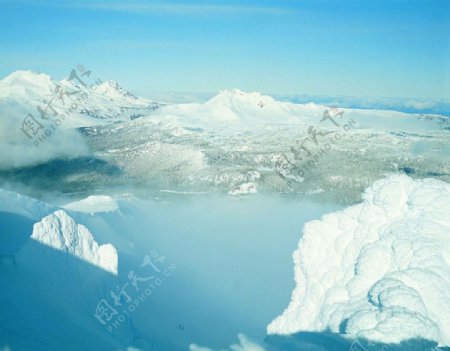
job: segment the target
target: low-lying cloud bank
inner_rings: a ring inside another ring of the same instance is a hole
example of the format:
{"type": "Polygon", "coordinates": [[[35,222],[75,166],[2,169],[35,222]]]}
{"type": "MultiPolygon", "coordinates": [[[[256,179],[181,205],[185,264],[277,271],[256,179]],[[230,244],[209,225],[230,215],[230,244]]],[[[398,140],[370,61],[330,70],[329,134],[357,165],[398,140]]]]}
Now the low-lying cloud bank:
{"type": "MultiPolygon", "coordinates": [[[[23,132],[24,122],[27,116],[31,112],[31,108],[12,100],[6,99],[0,100],[0,170],[29,166],[45,162],[52,159],[59,158],[71,158],[89,155],[88,147],[79,132],[73,129],[65,129],[60,125],[65,121],[55,122],[52,124],[46,123],[45,129],[40,127],[32,120],[29,121],[34,124],[34,130],[40,129],[35,137],[30,129],[31,139],[23,132]]],[[[35,116],[35,121],[40,122],[37,116],[35,116]]]]}

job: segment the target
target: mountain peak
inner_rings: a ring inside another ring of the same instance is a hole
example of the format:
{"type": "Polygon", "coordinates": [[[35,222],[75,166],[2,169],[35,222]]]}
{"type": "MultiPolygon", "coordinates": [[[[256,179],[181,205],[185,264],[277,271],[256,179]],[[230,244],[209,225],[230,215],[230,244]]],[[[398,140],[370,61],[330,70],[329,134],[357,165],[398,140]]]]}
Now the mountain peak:
{"type": "Polygon", "coordinates": [[[260,108],[264,107],[268,103],[274,102],[274,100],[271,96],[264,95],[259,92],[255,92],[247,93],[237,88],[229,90],[223,90],[213,97],[206,103],[213,104],[227,105],[242,104],[248,104],[257,106],[260,108]]]}
{"type": "Polygon", "coordinates": [[[18,70],[5,77],[1,82],[7,85],[12,86],[18,85],[23,86],[46,87],[52,86],[53,84],[52,77],[46,74],[34,71],[28,70],[18,70]]]}
{"type": "Polygon", "coordinates": [[[134,99],[138,99],[137,97],[129,92],[123,88],[115,81],[111,80],[107,80],[96,87],[96,92],[106,95],[112,98],[119,97],[125,97],[134,99]]]}

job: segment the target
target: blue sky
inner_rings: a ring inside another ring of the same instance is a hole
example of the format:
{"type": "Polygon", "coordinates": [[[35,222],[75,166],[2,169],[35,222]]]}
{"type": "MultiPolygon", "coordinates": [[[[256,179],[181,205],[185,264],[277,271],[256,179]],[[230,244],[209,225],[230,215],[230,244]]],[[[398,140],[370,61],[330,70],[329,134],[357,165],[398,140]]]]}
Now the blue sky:
{"type": "Polygon", "coordinates": [[[16,70],[29,69],[47,73],[59,79],[67,76],[71,68],[80,63],[92,70],[94,75],[103,79],[113,79],[129,90],[144,95],[151,92],[212,92],[227,88],[239,88],[246,91],[261,91],[266,93],[438,98],[450,98],[450,3],[445,0],[389,0],[322,0],[194,1],[65,1],[8,1],[0,0],[0,76],[3,77],[16,70]]]}

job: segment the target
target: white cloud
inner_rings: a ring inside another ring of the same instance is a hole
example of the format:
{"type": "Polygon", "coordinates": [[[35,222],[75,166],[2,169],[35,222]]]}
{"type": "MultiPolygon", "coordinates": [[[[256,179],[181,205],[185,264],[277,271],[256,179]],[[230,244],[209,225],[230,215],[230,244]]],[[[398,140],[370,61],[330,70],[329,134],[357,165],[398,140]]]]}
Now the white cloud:
{"type": "MultiPolygon", "coordinates": [[[[81,135],[76,130],[66,130],[56,127],[54,131],[50,128],[50,135],[36,146],[36,139],[30,139],[21,131],[22,123],[29,112],[26,106],[20,104],[13,100],[4,99],[0,103],[0,169],[6,169],[14,167],[21,167],[28,166],[44,162],[56,158],[68,158],[88,155],[88,149],[81,135]]],[[[43,135],[44,133],[38,134],[43,135]]]]}
{"type": "MultiPolygon", "coordinates": [[[[255,6],[236,4],[212,4],[189,2],[168,2],[156,1],[151,3],[141,2],[109,2],[107,3],[98,1],[94,2],[81,1],[77,2],[69,1],[50,1],[46,0],[36,1],[20,0],[13,3],[29,4],[41,6],[48,6],[74,8],[79,8],[136,13],[145,14],[163,14],[194,15],[229,14],[233,15],[240,14],[280,14],[287,13],[289,10],[279,7],[255,6]]],[[[0,0],[0,3],[7,3],[12,1],[6,0],[0,0]]]]}

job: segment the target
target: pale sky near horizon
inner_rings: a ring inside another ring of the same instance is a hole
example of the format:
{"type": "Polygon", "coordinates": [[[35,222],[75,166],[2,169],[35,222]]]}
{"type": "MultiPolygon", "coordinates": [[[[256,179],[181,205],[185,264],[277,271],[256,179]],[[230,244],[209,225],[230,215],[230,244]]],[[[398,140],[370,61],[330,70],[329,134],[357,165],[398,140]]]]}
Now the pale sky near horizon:
{"type": "Polygon", "coordinates": [[[16,70],[33,70],[47,73],[58,79],[65,77],[75,65],[81,63],[103,79],[113,79],[132,91],[145,92],[210,92],[230,88],[269,93],[436,98],[450,98],[450,31],[449,16],[450,0],[378,0],[310,0],[185,1],[100,1],[0,0],[0,78],[16,70]]]}

